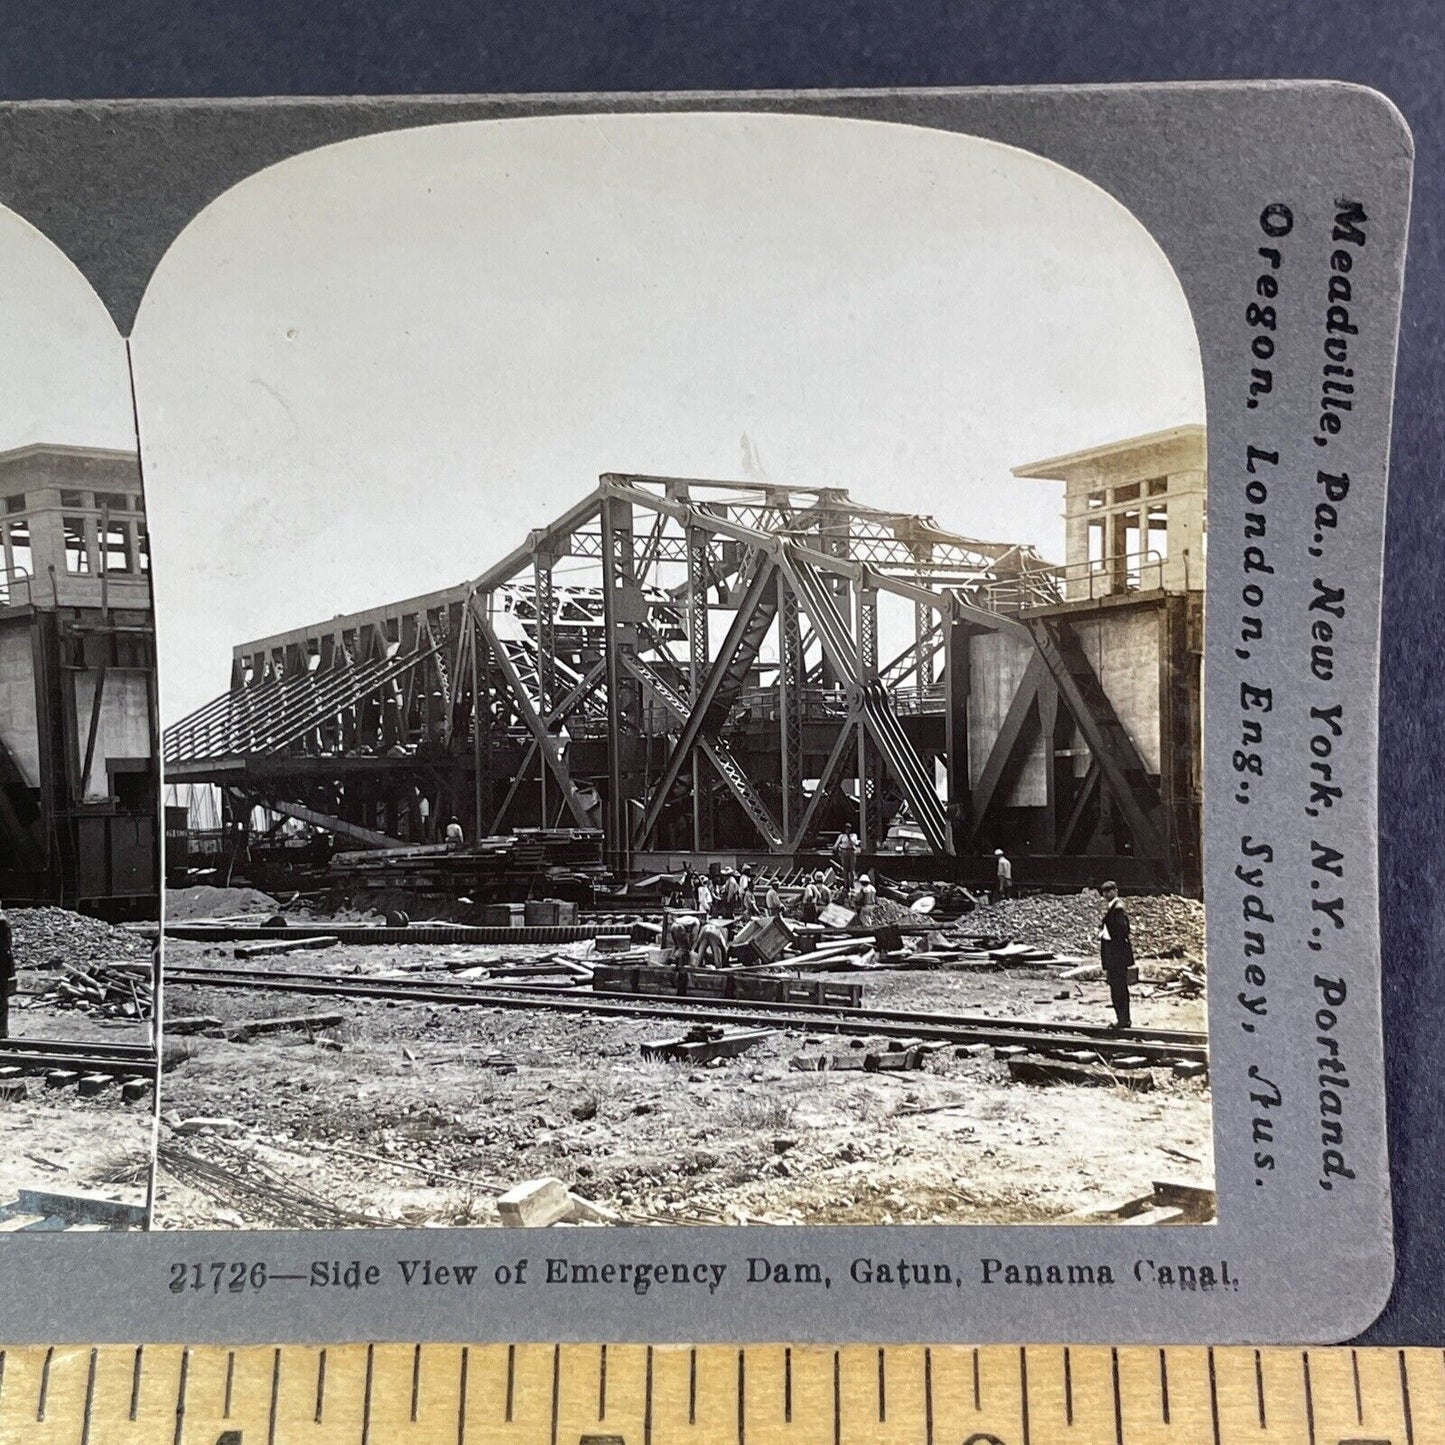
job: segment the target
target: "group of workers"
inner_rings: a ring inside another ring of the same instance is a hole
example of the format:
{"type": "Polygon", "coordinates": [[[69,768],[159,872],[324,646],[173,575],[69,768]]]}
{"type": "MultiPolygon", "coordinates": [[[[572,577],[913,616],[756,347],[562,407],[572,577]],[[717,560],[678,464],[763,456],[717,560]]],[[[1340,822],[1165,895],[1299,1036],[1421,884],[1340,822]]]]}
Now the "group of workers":
{"type": "MultiPolygon", "coordinates": [[[[669,962],[679,967],[724,967],[728,961],[731,922],[763,915],[782,916],[785,906],[776,884],[769,882],[761,902],[757,896],[753,864],[744,864],[740,870],[725,868],[715,877],[685,868],[676,899],[692,911],[673,919],[666,942],[669,962]]],[[[1129,976],[1135,962],[1128,914],[1115,883],[1109,880],[1101,888],[1105,906],[1098,933],[1101,960],[1118,1029],[1131,1028],[1129,976]]],[[[845,832],[835,846],[842,885],[835,887],[831,870],[817,870],[805,880],[798,902],[798,916],[806,923],[817,923],[830,903],[844,903],[862,918],[879,897],[868,873],[855,876],[857,855],[856,838],[845,832]]],[[[996,850],[996,898],[1001,901],[1012,892],[1012,865],[1002,850],[996,850]]]]}
{"type": "MultiPolygon", "coordinates": [[[[773,880],[760,890],[752,864],[744,864],[740,869],[722,868],[715,876],[685,868],[671,895],[674,904],[707,918],[735,919],[759,916],[781,916],[785,910],[784,898],[773,880]]],[[[804,922],[817,922],[829,904],[841,904],[860,914],[878,901],[878,890],[867,873],[850,878],[845,871],[840,884],[830,869],[820,869],[807,876],[798,899],[799,915],[804,922]]]]}

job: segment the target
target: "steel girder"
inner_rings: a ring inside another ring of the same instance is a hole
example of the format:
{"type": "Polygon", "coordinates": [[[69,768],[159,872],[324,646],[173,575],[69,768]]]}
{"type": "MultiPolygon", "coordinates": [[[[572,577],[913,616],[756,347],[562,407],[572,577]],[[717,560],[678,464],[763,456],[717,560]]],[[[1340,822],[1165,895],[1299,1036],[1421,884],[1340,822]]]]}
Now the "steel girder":
{"type": "MultiPolygon", "coordinates": [[[[760,554],[753,559],[752,572],[718,656],[698,681],[681,732],[655,785],[636,831],[634,846],[643,848],[652,835],[684,766],[691,761],[694,750],[705,739],[714,745],[741,688],[752,669],[777,607],[776,565],[769,556],[760,554]]],[[[782,839],[776,823],[769,819],[770,846],[781,846],[782,839]]],[[[737,791],[730,771],[724,778],[737,791]]]]}
{"type": "Polygon", "coordinates": [[[558,728],[589,743],[586,782],[605,791],[608,840],[615,864],[655,839],[678,786],[692,775],[692,845],[712,845],[712,792],[701,784],[715,773],[764,846],[782,852],[803,848],[849,772],[857,770],[860,833],[874,846],[885,828],[885,772],[936,853],[975,846],[1008,797],[1010,780],[1035,737],[1052,740],[1055,715],[1073,719],[1094,761],[1079,786],[1050,779],[1048,831],[1061,851],[1086,843],[1096,799],[1107,800],[1127,825],[1140,855],[1163,856],[1171,831],[1143,762],[1063,618],[1029,615],[1049,598],[1049,575],[1029,549],[962,539],[923,519],[859,505],[840,490],[609,475],[586,497],[470,584],[239,647],[231,692],[166,732],[166,762],[173,781],[206,774],[211,764],[258,754],[304,757],[313,772],[320,759],[417,750],[416,765],[443,778],[470,751],[477,815],[502,822],[529,785],[562,800],[580,823],[590,819],[558,728]],[[1032,662],[972,790],[968,755],[969,639],[983,629],[1028,642],[1032,662]],[[911,604],[913,641],[880,666],[879,594],[911,604]],[[776,755],[760,772],[735,741],[751,709],[748,737],[776,739],[776,755]],[[601,575],[598,584],[559,585],[557,567],[576,558],[601,575]],[[508,745],[506,799],[490,799],[493,753],[508,745]],[[942,720],[906,730],[897,706],[942,720]],[[711,607],[731,613],[724,637],[708,626],[711,607]],[[443,756],[424,761],[417,740],[436,737],[443,756]],[[934,773],[941,757],[949,778],[942,797],[934,773]]]}
{"type": "MultiPolygon", "coordinates": [[[[898,781],[913,817],[936,852],[951,857],[955,851],[951,825],[927,766],[906,738],[884,686],[868,671],[868,623],[860,629],[861,638],[855,639],[811,558],[785,543],[781,565],[802,606],[807,611],[831,665],[846,688],[859,751],[860,807],[866,808],[867,747],[870,737],[898,781]]],[[[876,650],[872,650],[873,665],[876,669],[876,650]]]]}

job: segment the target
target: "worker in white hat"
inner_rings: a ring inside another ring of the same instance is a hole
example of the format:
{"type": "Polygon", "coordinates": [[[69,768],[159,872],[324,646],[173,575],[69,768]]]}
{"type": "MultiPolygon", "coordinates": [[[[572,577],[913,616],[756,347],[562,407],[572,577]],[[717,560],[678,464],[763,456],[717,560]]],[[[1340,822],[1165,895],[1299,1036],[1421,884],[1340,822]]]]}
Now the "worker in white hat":
{"type": "Polygon", "coordinates": [[[996,869],[996,897],[1000,901],[1010,893],[1012,880],[1012,864],[1002,849],[995,849],[996,869]]]}

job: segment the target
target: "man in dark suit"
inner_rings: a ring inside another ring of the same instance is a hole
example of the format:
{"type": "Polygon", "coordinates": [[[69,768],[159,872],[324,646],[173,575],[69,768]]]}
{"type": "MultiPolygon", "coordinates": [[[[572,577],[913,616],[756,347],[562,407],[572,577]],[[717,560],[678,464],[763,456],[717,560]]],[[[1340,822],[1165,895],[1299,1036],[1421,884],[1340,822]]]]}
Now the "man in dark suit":
{"type": "Polygon", "coordinates": [[[1101,890],[1106,905],[1099,932],[1102,967],[1110,990],[1111,1002],[1117,1018],[1117,1027],[1124,1030],[1131,1027],[1129,974],[1134,965],[1129,919],[1116,884],[1112,881],[1103,883],[1101,890]]]}
{"type": "Polygon", "coordinates": [[[0,1040],[8,1038],[9,999],[15,988],[15,965],[12,928],[8,919],[0,906],[0,1040]]]}

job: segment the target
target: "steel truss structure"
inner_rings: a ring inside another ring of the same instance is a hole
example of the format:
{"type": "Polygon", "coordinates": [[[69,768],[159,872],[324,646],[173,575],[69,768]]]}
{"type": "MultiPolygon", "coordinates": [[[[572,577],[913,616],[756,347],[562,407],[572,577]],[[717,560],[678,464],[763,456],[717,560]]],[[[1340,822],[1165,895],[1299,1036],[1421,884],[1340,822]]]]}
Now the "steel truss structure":
{"type": "Polygon", "coordinates": [[[1020,836],[1013,789],[1031,759],[1044,758],[1044,804],[1028,810],[1029,855],[1076,859],[1150,883],[1190,887],[1198,876],[1198,682],[1178,685],[1198,647],[1203,599],[1146,589],[1088,604],[1065,602],[1062,574],[1025,545],[980,542],[945,530],[930,518],[869,507],[837,489],[606,474],[583,500],[470,583],[237,647],[229,692],[166,730],[166,781],[219,784],[236,820],[258,805],[372,847],[430,838],[454,814],[477,836],[520,826],[603,826],[614,869],[657,851],[805,854],[850,826],[870,854],[906,835],[939,872],[969,873],[965,864],[1020,836]],[[1078,624],[1116,607],[1157,609],[1162,642],[1161,766],[1152,772],[1091,664],[1078,624]],[[980,758],[970,710],[982,707],[973,659],[978,637],[997,634],[1028,662],[990,707],[1002,715],[980,758]]]}

